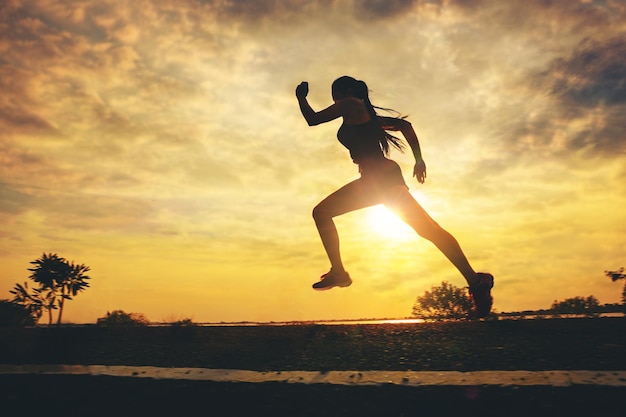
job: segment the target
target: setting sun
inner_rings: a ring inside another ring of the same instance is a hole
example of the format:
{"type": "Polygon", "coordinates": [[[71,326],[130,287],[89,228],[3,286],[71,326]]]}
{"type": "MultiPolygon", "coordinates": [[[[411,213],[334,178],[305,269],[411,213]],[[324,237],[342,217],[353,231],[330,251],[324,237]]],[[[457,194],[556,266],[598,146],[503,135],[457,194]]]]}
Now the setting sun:
{"type": "MultiPolygon", "coordinates": [[[[390,210],[383,205],[378,205],[369,209],[368,218],[368,222],[371,229],[381,236],[387,238],[405,240],[416,238],[416,232],[396,215],[390,210]]],[[[430,213],[429,204],[429,199],[421,192],[414,190],[410,192],[420,204],[430,213]]]]}
{"type": "Polygon", "coordinates": [[[373,231],[386,238],[399,239],[407,239],[415,237],[415,231],[392,212],[383,205],[378,205],[371,208],[368,214],[368,222],[373,231]]]}

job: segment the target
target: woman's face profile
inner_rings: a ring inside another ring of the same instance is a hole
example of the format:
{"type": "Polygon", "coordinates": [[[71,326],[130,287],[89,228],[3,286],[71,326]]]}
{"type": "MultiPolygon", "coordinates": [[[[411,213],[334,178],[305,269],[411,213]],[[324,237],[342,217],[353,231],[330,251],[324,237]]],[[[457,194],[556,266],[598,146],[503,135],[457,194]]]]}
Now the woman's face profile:
{"type": "Polygon", "coordinates": [[[333,87],[331,92],[332,96],[332,97],[335,102],[346,98],[351,96],[353,95],[349,93],[351,92],[346,92],[338,91],[337,88],[333,87]]]}

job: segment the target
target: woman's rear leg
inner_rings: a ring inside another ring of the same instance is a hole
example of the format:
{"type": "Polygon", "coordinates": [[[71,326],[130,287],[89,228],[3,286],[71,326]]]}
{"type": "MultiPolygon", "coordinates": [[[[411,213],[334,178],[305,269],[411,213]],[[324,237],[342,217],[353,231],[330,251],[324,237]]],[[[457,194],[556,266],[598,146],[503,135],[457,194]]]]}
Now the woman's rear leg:
{"type": "Polygon", "coordinates": [[[392,189],[386,198],[385,205],[416,231],[419,235],[432,242],[452,263],[461,273],[471,286],[477,279],[477,275],[464,254],[457,240],[448,232],[441,227],[438,223],[434,221],[404,186],[397,186],[392,189]]]}

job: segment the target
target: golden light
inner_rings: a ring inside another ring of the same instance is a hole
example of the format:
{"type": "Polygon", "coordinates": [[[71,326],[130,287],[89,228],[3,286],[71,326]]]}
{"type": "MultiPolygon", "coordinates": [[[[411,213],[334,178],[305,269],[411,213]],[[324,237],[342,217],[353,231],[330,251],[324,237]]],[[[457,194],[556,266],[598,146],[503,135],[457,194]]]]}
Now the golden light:
{"type": "MultiPolygon", "coordinates": [[[[378,205],[369,209],[368,220],[371,229],[383,237],[398,240],[406,240],[415,238],[416,232],[392,212],[383,205],[378,205]]],[[[411,191],[411,193],[424,208],[428,211],[427,205],[429,199],[419,191],[411,191]]]]}
{"type": "Polygon", "coordinates": [[[392,212],[382,205],[378,205],[371,208],[368,214],[368,222],[372,230],[384,237],[394,239],[407,239],[415,237],[415,231],[392,212]]]}

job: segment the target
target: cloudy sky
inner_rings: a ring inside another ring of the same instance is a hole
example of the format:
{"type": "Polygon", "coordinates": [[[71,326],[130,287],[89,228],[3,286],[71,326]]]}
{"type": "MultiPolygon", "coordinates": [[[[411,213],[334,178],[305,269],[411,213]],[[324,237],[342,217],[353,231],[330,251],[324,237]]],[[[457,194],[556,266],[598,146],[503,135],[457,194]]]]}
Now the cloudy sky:
{"type": "Polygon", "coordinates": [[[144,313],[153,321],[188,318],[198,321],[254,321],[409,316],[416,296],[445,280],[463,287],[463,278],[429,242],[421,239],[378,206],[337,219],[347,268],[355,281],[352,287],[319,293],[309,287],[329,267],[310,214],[318,200],[359,174],[335,136],[340,120],[310,129],[299,113],[293,90],[302,79],[310,82],[312,106],[318,110],[330,104],[330,83],[345,73],[368,82],[373,103],[408,115],[420,139],[429,174],[424,186],[411,177],[411,155],[394,153],[413,194],[440,224],[457,237],[475,269],[495,274],[495,307],[499,312],[543,308],[569,297],[595,295],[602,303],[619,302],[621,288],[602,274],[626,264],[626,1],[374,0],[271,0],[121,1],[6,0],[0,4],[0,298],[8,298],[15,283],[28,280],[30,262],[48,252],[91,266],[91,287],[66,306],[64,319],[76,323],[92,322],[112,309],[144,313]]]}

